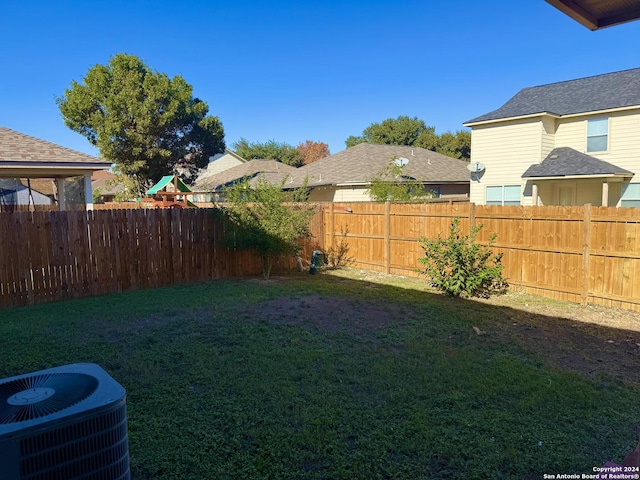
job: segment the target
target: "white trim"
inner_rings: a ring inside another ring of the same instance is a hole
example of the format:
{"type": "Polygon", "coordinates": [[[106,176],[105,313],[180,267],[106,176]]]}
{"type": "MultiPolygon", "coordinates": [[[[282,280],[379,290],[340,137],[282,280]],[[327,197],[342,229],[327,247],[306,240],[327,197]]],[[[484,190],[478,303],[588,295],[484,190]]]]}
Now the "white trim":
{"type": "Polygon", "coordinates": [[[634,106],[619,107],[608,109],[583,112],[561,115],[549,112],[543,112],[532,114],[523,115],[508,117],[503,117],[495,119],[472,122],[474,121],[463,123],[463,126],[470,127],[494,123],[508,122],[509,121],[533,118],[547,116],[558,119],[569,119],[577,117],[588,116],[607,115],[611,113],[623,112],[631,110],[640,110],[640,105],[632,105],[634,106]]]}

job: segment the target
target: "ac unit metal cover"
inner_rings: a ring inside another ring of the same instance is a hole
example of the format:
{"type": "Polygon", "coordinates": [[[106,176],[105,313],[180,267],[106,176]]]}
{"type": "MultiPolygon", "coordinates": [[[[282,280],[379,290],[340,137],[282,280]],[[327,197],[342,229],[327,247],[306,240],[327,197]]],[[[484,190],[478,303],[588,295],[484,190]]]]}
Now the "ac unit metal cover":
{"type": "Polygon", "coordinates": [[[125,480],[130,478],[125,390],[97,364],[78,363],[7,378],[0,380],[0,475],[3,480],[68,480],[89,478],[99,480],[125,480]]]}

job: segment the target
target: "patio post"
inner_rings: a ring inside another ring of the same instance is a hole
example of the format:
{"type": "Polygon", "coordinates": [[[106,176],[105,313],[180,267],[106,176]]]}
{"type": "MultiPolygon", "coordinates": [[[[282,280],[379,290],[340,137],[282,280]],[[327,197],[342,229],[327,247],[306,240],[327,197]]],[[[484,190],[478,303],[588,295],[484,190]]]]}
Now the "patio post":
{"type": "Polygon", "coordinates": [[[57,191],[59,210],[64,211],[66,210],[65,191],[65,185],[64,178],[59,177],[55,179],[57,191]]]}
{"type": "Polygon", "coordinates": [[[608,207],[609,186],[608,182],[606,180],[603,182],[602,189],[602,206],[604,207],[608,207]]]}
{"type": "Polygon", "coordinates": [[[92,174],[90,173],[85,173],[84,177],[84,181],[85,199],[86,210],[93,210],[92,187],[92,180],[91,182],[92,174]]]}

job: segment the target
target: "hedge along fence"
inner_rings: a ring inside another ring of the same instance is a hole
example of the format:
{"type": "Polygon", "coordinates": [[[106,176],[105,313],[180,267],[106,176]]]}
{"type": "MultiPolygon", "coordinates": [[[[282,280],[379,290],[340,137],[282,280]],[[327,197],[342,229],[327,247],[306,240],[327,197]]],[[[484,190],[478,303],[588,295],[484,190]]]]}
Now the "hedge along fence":
{"type": "Polygon", "coordinates": [[[345,243],[356,267],[403,275],[418,275],[414,270],[419,267],[418,258],[425,255],[417,239],[421,237],[435,238],[439,235],[447,236],[453,218],[460,217],[462,232],[468,231],[471,225],[484,225],[476,240],[487,245],[492,232],[498,233],[494,250],[503,253],[504,274],[511,286],[520,287],[531,293],[561,300],[640,310],[640,210],[635,208],[546,206],[542,207],[498,206],[478,206],[467,203],[437,204],[341,203],[326,206],[324,210],[325,244],[327,249],[345,243]]]}
{"type": "MultiPolygon", "coordinates": [[[[0,308],[14,307],[140,289],[144,289],[223,278],[262,274],[260,260],[253,252],[235,250],[224,245],[225,227],[221,217],[212,209],[120,209],[92,211],[45,211],[0,213],[0,308]]],[[[274,266],[274,271],[297,268],[295,259],[281,257],[274,266]]],[[[305,241],[303,255],[310,257],[312,249],[322,248],[321,239],[312,238],[305,241]]],[[[313,230],[322,232],[322,217],[320,213],[312,222],[313,230]]]]}

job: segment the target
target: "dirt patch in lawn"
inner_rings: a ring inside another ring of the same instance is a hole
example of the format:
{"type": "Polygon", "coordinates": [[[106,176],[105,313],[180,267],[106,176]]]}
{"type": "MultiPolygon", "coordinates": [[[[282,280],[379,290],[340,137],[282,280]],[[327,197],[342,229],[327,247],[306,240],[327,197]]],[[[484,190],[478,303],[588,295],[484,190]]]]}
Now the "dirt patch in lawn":
{"type": "MultiPolygon", "coordinates": [[[[478,324],[469,326],[468,337],[482,341],[515,344],[544,362],[558,368],[574,371],[593,378],[604,375],[640,384],[640,313],[621,309],[558,302],[526,294],[511,293],[507,295],[480,301],[478,307],[486,311],[485,304],[497,307],[487,315],[473,315],[478,324]]],[[[261,303],[250,310],[249,316],[262,319],[274,324],[305,325],[322,331],[360,334],[398,324],[409,318],[419,318],[419,314],[412,311],[410,306],[389,302],[361,301],[348,296],[327,296],[314,294],[296,297],[282,297],[261,303]]],[[[387,283],[390,276],[376,273],[374,283],[387,283]]],[[[456,304],[456,308],[474,308],[470,300],[463,305],[456,304]]],[[[417,289],[424,291],[424,284],[415,279],[417,289]]],[[[414,279],[405,279],[410,284],[414,279]]]]}
{"type": "Polygon", "coordinates": [[[332,332],[344,332],[360,334],[374,330],[388,327],[397,323],[400,312],[400,307],[392,304],[380,304],[358,301],[336,296],[324,296],[317,294],[289,297],[285,296],[258,304],[252,310],[252,317],[276,324],[309,326],[317,330],[332,332]]]}

